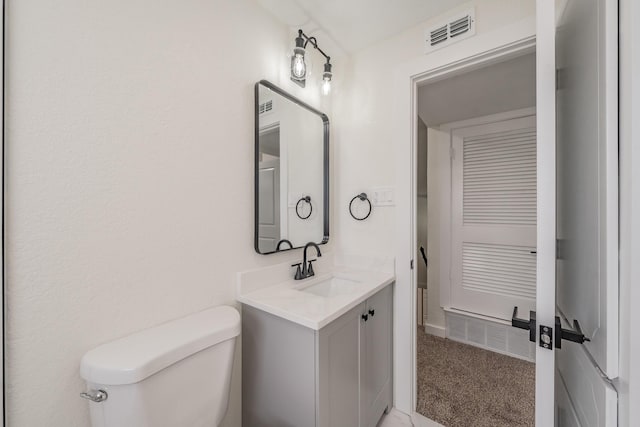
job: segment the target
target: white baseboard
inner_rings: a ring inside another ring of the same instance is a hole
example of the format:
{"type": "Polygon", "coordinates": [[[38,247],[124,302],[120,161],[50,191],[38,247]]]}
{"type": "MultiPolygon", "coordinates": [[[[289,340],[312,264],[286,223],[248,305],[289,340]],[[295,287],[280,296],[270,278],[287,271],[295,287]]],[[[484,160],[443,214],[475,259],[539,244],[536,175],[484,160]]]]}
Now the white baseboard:
{"type": "Polygon", "coordinates": [[[420,414],[416,412],[414,412],[411,418],[414,426],[417,427],[444,427],[444,426],[432,420],[427,418],[420,414]]]}
{"type": "Polygon", "coordinates": [[[392,408],[389,413],[384,416],[378,425],[378,427],[414,427],[410,416],[396,409],[397,408],[392,408]]]}
{"type": "Polygon", "coordinates": [[[443,338],[445,338],[446,334],[446,328],[442,326],[435,325],[429,324],[428,323],[424,325],[425,333],[443,338]]]}

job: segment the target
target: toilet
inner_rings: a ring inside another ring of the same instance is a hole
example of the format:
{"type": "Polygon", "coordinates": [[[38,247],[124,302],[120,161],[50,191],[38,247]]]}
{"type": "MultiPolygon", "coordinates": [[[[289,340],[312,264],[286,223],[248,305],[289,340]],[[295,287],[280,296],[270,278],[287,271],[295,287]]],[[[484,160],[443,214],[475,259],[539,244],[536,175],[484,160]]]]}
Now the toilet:
{"type": "Polygon", "coordinates": [[[92,427],[212,427],[220,424],[227,410],[235,343],[240,331],[240,316],[236,309],[228,306],[219,306],[136,333],[100,346],[86,353],[81,361],[80,374],[87,384],[87,390],[81,396],[89,400],[92,427]]]}

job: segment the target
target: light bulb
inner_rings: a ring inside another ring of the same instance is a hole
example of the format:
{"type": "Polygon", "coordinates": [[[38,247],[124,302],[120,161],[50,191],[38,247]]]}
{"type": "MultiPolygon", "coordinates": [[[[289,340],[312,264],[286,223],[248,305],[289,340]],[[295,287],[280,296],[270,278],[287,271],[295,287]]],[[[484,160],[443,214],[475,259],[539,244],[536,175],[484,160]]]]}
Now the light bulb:
{"type": "Polygon", "coordinates": [[[332,64],[330,64],[330,58],[327,57],[327,61],[324,65],[323,81],[322,86],[322,92],[325,96],[329,94],[331,89],[332,69],[332,64]]]}
{"type": "Polygon", "coordinates": [[[291,58],[291,77],[296,80],[300,81],[305,79],[306,73],[305,53],[305,49],[297,46],[294,50],[294,54],[291,58]]]}
{"type": "Polygon", "coordinates": [[[331,89],[331,82],[330,78],[326,78],[326,76],[323,80],[322,87],[322,92],[324,95],[328,95],[330,93],[331,89]]]}
{"type": "Polygon", "coordinates": [[[294,56],[292,69],[294,77],[300,78],[304,77],[306,69],[306,68],[303,55],[297,54],[294,56]]]}

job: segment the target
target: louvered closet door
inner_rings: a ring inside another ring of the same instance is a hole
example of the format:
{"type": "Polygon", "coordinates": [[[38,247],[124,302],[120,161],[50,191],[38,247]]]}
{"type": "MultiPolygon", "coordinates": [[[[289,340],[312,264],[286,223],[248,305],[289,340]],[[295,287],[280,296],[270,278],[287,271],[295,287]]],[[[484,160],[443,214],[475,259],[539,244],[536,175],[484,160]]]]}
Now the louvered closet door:
{"type": "Polygon", "coordinates": [[[518,306],[521,313],[526,319],[529,310],[535,310],[536,280],[536,126],[535,115],[488,124],[452,130],[453,159],[452,166],[452,232],[451,303],[452,308],[492,317],[510,320],[514,306],[518,306]]]}

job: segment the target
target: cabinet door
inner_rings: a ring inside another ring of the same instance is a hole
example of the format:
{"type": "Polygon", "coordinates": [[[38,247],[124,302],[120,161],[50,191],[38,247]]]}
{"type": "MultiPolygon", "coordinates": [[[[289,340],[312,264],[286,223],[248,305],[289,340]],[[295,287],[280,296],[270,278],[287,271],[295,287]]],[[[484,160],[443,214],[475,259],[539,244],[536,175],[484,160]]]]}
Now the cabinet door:
{"type": "Polygon", "coordinates": [[[318,344],[319,360],[317,373],[318,391],[318,405],[317,414],[319,427],[354,426],[360,426],[359,413],[359,395],[361,326],[364,322],[361,317],[365,309],[365,303],[359,305],[318,332],[318,344]]]}
{"type": "Polygon", "coordinates": [[[375,427],[386,409],[391,406],[392,333],[392,286],[388,286],[366,301],[366,308],[367,320],[364,324],[362,341],[361,412],[361,427],[375,427]]]}
{"type": "Polygon", "coordinates": [[[242,425],[248,427],[272,427],[276,426],[315,427],[316,402],[315,375],[316,336],[313,330],[244,304],[242,314],[242,425]]]}

